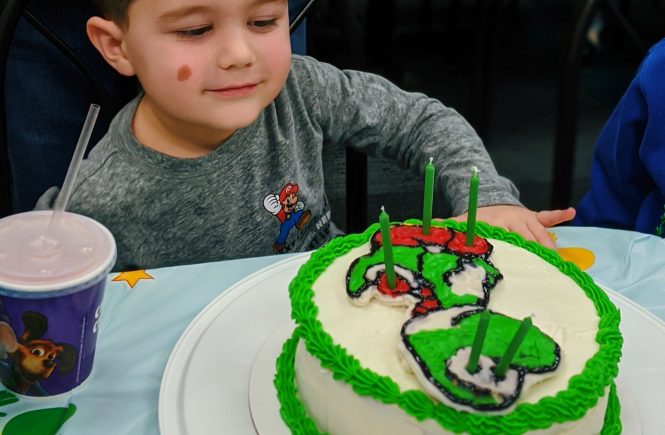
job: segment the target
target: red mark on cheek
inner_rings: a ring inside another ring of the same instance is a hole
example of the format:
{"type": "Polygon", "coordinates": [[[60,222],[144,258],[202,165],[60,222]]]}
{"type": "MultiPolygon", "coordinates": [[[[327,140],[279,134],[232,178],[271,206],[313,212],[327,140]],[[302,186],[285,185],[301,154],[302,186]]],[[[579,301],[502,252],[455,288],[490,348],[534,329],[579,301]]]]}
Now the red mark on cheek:
{"type": "Polygon", "coordinates": [[[184,81],[186,80],[191,76],[192,72],[191,68],[187,65],[183,65],[178,69],[177,73],[177,77],[178,81],[184,81]]]}

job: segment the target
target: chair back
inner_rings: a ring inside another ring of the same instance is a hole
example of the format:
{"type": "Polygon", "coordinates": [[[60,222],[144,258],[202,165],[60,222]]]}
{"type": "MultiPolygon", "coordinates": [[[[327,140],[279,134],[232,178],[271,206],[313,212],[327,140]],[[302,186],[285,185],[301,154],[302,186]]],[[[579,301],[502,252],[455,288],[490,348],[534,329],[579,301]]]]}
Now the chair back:
{"type": "Polygon", "coordinates": [[[19,18],[25,6],[26,0],[4,0],[0,6],[0,103],[0,143],[0,218],[12,213],[10,169],[6,141],[6,135],[4,97],[4,86],[6,66],[6,60],[13,35],[19,18]]]}

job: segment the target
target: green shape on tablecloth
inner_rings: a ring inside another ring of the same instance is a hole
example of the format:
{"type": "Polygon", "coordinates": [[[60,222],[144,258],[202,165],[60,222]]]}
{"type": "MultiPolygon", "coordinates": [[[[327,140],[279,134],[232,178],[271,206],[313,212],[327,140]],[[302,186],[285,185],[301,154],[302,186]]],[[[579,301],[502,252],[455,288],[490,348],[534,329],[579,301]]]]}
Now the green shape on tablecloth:
{"type": "MultiPolygon", "coordinates": [[[[17,396],[10,392],[6,390],[2,390],[4,391],[0,391],[0,407],[9,405],[18,401],[19,400],[17,396]]],[[[7,414],[3,412],[0,412],[0,417],[5,417],[7,414]]]]}
{"type": "Polygon", "coordinates": [[[66,408],[56,408],[42,409],[26,412],[13,417],[5,426],[1,435],[53,435],[57,433],[65,422],[76,412],[76,407],[73,403],[66,408]]]}

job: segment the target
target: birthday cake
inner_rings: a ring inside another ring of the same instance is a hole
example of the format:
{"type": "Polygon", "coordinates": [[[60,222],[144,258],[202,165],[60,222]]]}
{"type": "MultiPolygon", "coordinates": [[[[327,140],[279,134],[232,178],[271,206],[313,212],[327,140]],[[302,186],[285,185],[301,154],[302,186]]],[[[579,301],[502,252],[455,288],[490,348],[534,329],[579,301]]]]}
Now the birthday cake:
{"type": "Polygon", "coordinates": [[[464,222],[433,223],[426,235],[419,220],[390,225],[391,255],[386,252],[378,223],[362,233],[336,239],[314,253],[289,286],[293,317],[298,326],[278,357],[275,381],[283,420],[293,433],[367,434],[522,433],[620,433],[619,404],[615,386],[622,343],[619,312],[593,280],[573,264],[563,261],[557,253],[505,230],[478,223],[475,236],[466,241],[464,222]]]}

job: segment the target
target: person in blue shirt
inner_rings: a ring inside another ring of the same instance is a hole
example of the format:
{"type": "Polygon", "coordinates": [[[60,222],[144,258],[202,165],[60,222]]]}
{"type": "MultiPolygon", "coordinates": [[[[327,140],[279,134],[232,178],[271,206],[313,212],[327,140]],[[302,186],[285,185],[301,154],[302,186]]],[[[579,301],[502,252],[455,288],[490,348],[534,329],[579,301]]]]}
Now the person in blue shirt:
{"type": "Polygon", "coordinates": [[[637,73],[598,137],[592,165],[591,189],[583,198],[577,208],[577,215],[573,223],[577,225],[596,226],[631,230],[663,236],[665,231],[665,80],[665,38],[652,47],[640,66],[637,73]]]}

